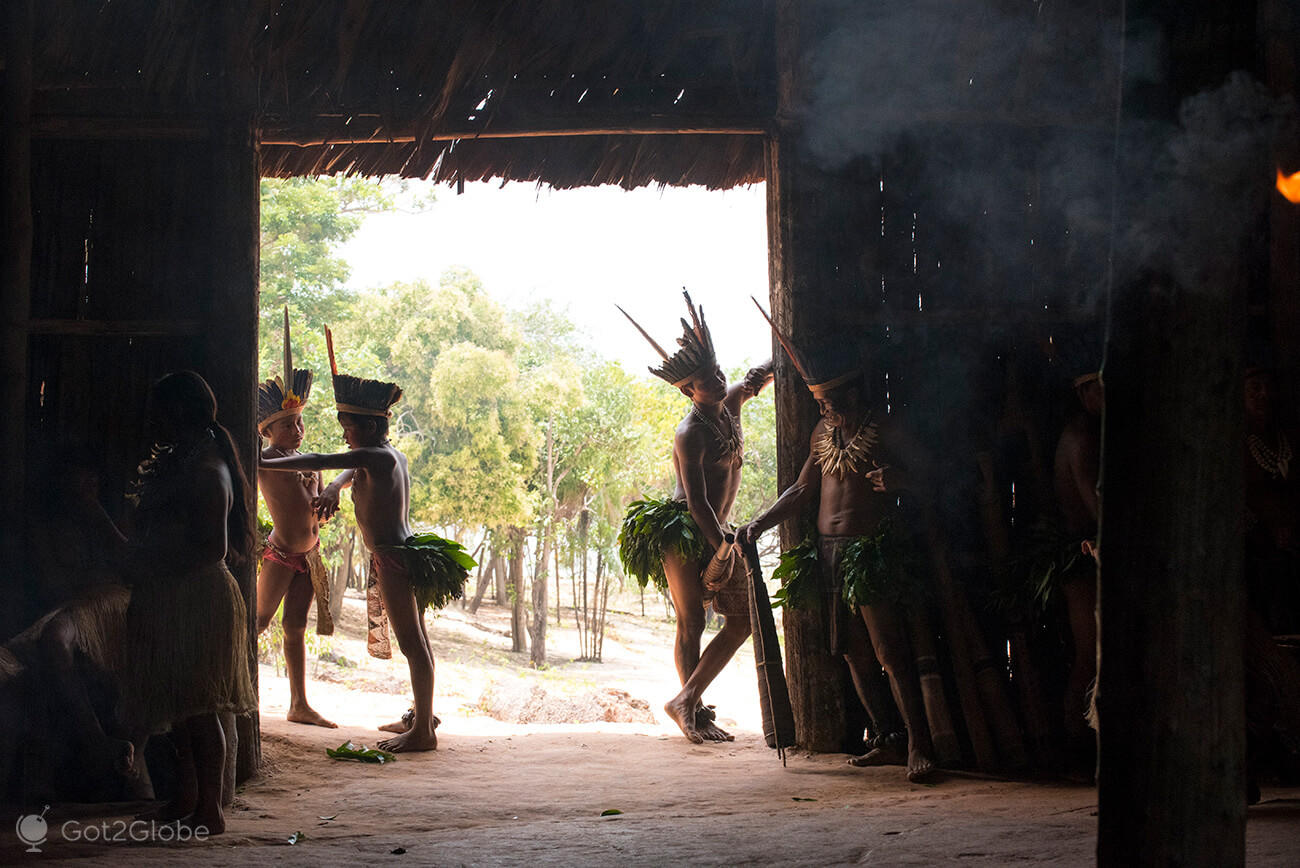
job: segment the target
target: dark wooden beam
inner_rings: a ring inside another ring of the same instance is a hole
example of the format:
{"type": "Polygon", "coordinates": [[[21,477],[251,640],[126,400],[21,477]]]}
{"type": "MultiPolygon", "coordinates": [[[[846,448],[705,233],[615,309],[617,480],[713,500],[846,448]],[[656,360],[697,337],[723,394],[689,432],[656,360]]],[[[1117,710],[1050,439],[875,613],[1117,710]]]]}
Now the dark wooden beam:
{"type": "MultiPolygon", "coordinates": [[[[767,147],[767,191],[770,300],[774,322],[798,345],[815,346],[827,337],[828,316],[843,309],[845,282],[855,270],[861,251],[845,247],[848,236],[828,221],[839,198],[869,192],[846,188],[813,166],[802,146],[802,128],[794,120],[782,120],[767,147]]],[[[846,688],[848,681],[844,660],[829,654],[829,639],[820,613],[787,608],[784,618],[788,679],[799,745],[807,749],[826,752],[844,751],[855,727],[859,738],[862,730],[848,721],[855,702],[846,688]]],[[[818,417],[816,406],[789,358],[774,341],[778,488],[782,491],[794,483],[807,456],[811,434],[818,417]]],[[[783,0],[777,5],[778,67],[780,71],[778,118],[797,119],[807,85],[798,75],[803,66],[796,62],[804,50],[799,38],[805,13],[799,0],[783,0]]],[[[798,544],[815,524],[815,504],[801,519],[785,522],[779,530],[783,549],[798,544]]]]}
{"type": "Polygon", "coordinates": [[[2,227],[0,265],[0,447],[8,471],[0,475],[0,523],[3,527],[0,548],[0,590],[6,595],[5,616],[0,622],[0,638],[7,638],[21,623],[24,613],[25,569],[24,529],[26,512],[25,484],[26,400],[28,385],[28,347],[27,320],[30,312],[33,227],[31,188],[31,110],[33,71],[33,0],[12,0],[4,5],[5,64],[0,131],[0,223],[2,227]]]}
{"type": "MultiPolygon", "coordinates": [[[[233,0],[224,7],[219,30],[223,103],[214,114],[210,172],[212,232],[206,245],[213,277],[205,307],[205,374],[209,379],[219,402],[219,418],[232,433],[239,457],[249,479],[247,507],[256,514],[256,423],[257,355],[260,270],[260,167],[255,125],[257,59],[251,53],[256,41],[247,29],[259,20],[254,13],[255,0],[233,0]]],[[[257,710],[237,718],[238,750],[234,773],[240,782],[256,775],[261,765],[260,722],[257,710]]],[[[253,685],[257,688],[256,564],[248,564],[236,574],[247,608],[246,641],[253,685]]]]}
{"type": "Polygon", "coordinates": [[[297,122],[270,121],[263,125],[260,144],[271,146],[315,147],[326,145],[413,143],[419,138],[424,141],[624,135],[768,135],[771,125],[763,119],[754,117],[688,116],[626,113],[621,117],[599,116],[545,116],[526,121],[483,124],[466,123],[442,128],[422,138],[407,124],[385,128],[377,115],[323,115],[297,122]]]}

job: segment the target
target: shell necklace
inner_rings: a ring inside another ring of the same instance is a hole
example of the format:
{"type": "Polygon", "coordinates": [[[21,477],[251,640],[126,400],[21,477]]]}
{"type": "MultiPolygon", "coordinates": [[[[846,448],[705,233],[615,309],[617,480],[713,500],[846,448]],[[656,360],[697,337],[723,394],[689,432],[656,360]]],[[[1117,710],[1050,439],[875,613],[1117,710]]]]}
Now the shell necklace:
{"type": "Polygon", "coordinates": [[[1247,444],[1252,457],[1258,466],[1275,478],[1287,479],[1289,471],[1289,464],[1293,456],[1292,448],[1286,436],[1279,431],[1277,450],[1270,448],[1260,436],[1253,434],[1247,435],[1247,444]]]}
{"type": "Polygon", "coordinates": [[[872,421],[870,412],[853,438],[846,444],[842,444],[842,436],[839,428],[827,428],[818,440],[814,448],[814,460],[824,475],[833,475],[842,479],[846,473],[857,474],[866,472],[870,457],[878,438],[878,425],[872,421]]]}

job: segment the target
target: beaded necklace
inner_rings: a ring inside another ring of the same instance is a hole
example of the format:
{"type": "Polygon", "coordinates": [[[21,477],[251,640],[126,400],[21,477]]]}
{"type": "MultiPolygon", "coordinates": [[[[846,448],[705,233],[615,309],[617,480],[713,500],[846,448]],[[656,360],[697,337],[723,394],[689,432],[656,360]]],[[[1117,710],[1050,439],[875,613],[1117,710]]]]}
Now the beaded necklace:
{"type": "Polygon", "coordinates": [[[734,459],[743,460],[743,434],[738,421],[730,410],[725,405],[721,407],[721,416],[726,422],[727,432],[725,433],[709,418],[700,412],[698,408],[693,403],[692,408],[692,414],[710,429],[724,454],[734,459]]]}

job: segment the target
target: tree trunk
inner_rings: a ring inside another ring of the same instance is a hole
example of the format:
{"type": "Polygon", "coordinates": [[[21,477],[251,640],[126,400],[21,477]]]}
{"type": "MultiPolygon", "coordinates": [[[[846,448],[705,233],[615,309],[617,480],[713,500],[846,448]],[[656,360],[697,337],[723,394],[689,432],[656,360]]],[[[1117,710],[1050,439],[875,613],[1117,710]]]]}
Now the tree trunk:
{"type": "Polygon", "coordinates": [[[529,628],[530,648],[530,661],[533,666],[543,665],[546,661],[546,635],[548,616],[548,568],[551,555],[552,533],[550,521],[544,521],[540,531],[541,538],[539,542],[541,549],[537,559],[537,567],[532,584],[532,620],[529,628]]]}
{"type": "Polygon", "coordinates": [[[511,628],[512,652],[522,652],[527,650],[526,635],[526,610],[522,585],[524,570],[524,556],[525,534],[522,528],[512,528],[509,535],[511,547],[508,582],[511,610],[511,628]]]}
{"type": "MultiPolygon", "coordinates": [[[[562,588],[560,564],[560,547],[557,542],[554,547],[554,560],[556,591],[556,611],[557,627],[562,626],[562,618],[561,595],[562,588]]],[[[571,565],[571,574],[572,572],[572,563],[571,565]]]]}
{"type": "Polygon", "coordinates": [[[599,661],[603,659],[603,643],[605,632],[606,615],[608,610],[608,600],[610,585],[610,578],[608,574],[604,575],[603,589],[601,583],[604,570],[603,552],[598,552],[597,561],[597,587],[600,599],[599,610],[595,635],[595,651],[592,659],[599,661]]]}
{"type": "Polygon", "coordinates": [[[486,593],[487,588],[492,585],[500,568],[500,556],[494,548],[489,558],[486,570],[481,573],[473,599],[468,608],[469,614],[476,614],[486,593]]]}
{"type": "Polygon", "coordinates": [[[499,555],[497,557],[497,567],[494,576],[494,587],[495,597],[497,605],[504,607],[510,605],[510,596],[508,590],[507,574],[505,568],[499,555]]]}

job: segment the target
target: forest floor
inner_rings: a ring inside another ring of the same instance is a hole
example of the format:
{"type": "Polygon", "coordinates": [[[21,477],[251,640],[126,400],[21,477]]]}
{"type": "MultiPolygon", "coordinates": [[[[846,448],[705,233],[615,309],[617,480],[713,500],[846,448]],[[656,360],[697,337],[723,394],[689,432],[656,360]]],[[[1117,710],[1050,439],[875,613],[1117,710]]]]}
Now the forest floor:
{"type": "MultiPolygon", "coordinates": [[[[853,769],[844,756],[790,752],[786,767],[761,740],[753,657],[745,646],[706,695],[718,708],[719,722],[737,735],[735,743],[692,745],[664,718],[661,705],[678,690],[671,659],[673,628],[659,599],[646,597],[647,618],[611,611],[602,664],[575,661],[578,643],[570,610],[558,629],[552,612],[546,669],[528,669],[526,654],[510,652],[509,610],[486,603],[475,616],[454,607],[429,620],[437,667],[435,710],[441,718],[439,750],[376,766],[330,760],[324,751],[345,741],[374,745],[377,725],[395,719],[410,703],[404,660],[375,661],[364,654],[364,601],[349,596],[337,635],[313,642],[309,696],[316,710],[341,724],[336,730],[286,723],[288,684],[269,664],[260,667],[264,774],[240,788],[224,836],[186,844],[72,841],[64,830],[93,828],[120,835],[138,805],[57,806],[48,813],[49,837],[40,855],[24,853],[7,832],[0,839],[0,863],[76,860],[77,864],[295,865],[346,866],[375,863],[433,865],[739,865],[1005,865],[1015,861],[1082,866],[1094,863],[1097,799],[1093,786],[1009,780],[955,772],[930,785],[909,784],[899,768],[853,769]]],[[[1249,811],[1247,857],[1249,865],[1300,865],[1300,789],[1265,788],[1263,801],[1249,811]]],[[[618,601],[618,609],[640,609],[635,596],[618,601]]]]}

